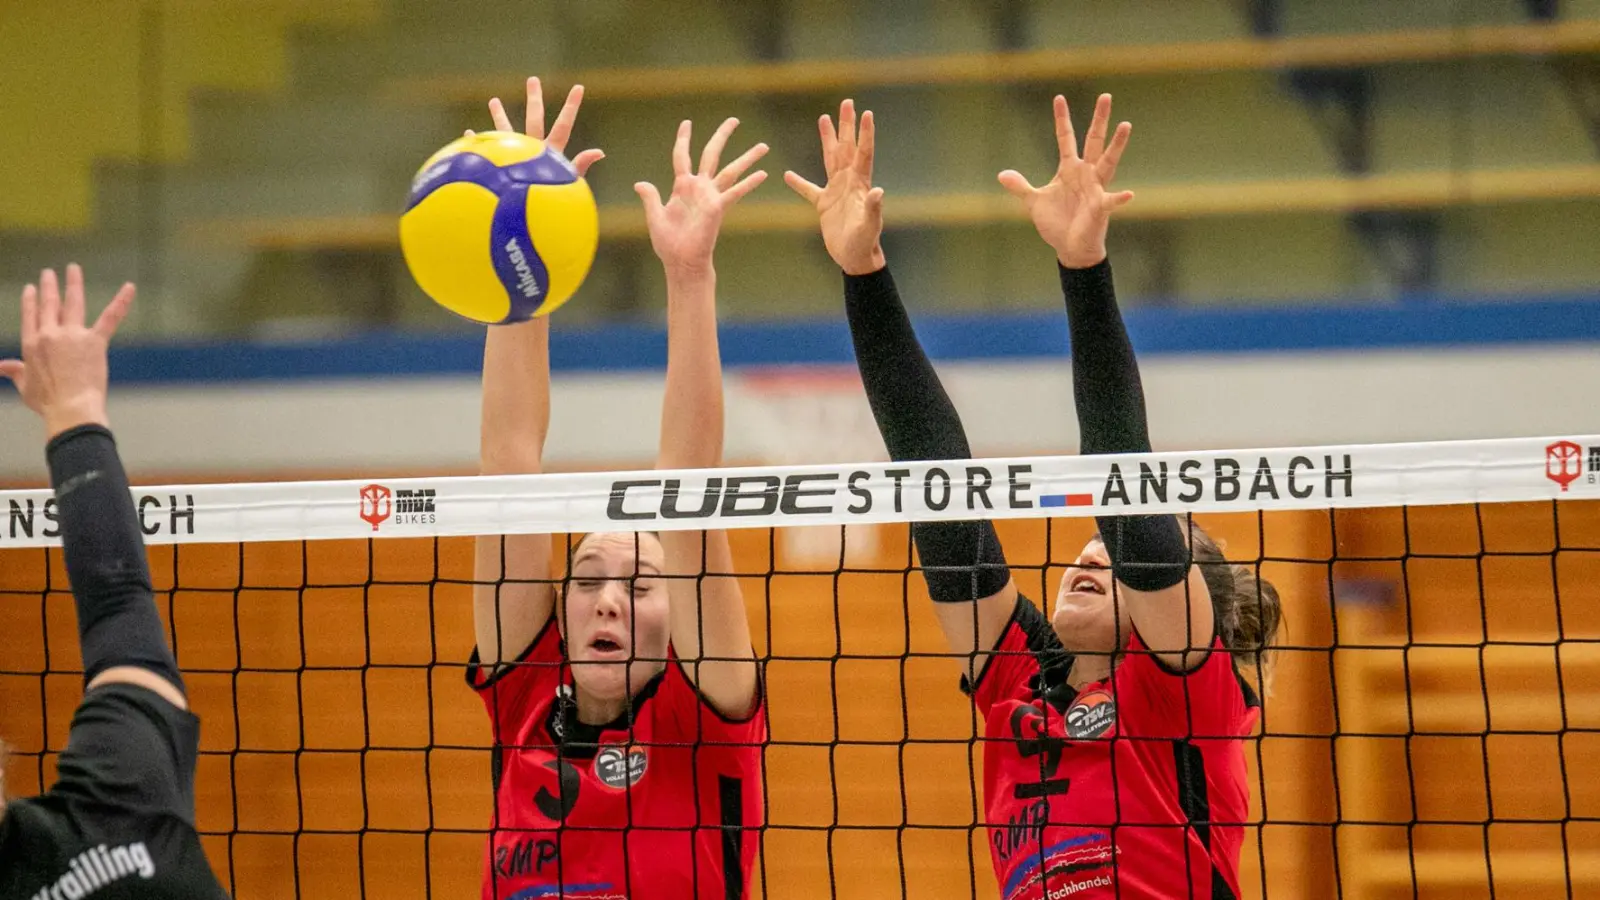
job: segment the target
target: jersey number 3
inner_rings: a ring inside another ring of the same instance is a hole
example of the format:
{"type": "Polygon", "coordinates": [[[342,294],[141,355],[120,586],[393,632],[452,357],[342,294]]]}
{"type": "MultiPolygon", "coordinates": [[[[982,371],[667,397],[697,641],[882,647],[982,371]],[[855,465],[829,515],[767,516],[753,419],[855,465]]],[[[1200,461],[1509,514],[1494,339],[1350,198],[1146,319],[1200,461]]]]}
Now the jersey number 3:
{"type": "Polygon", "coordinates": [[[541,786],[534,799],[536,807],[545,817],[555,822],[561,822],[570,814],[577,802],[582,780],[579,771],[564,758],[558,758],[545,763],[545,767],[557,772],[559,796],[554,795],[547,786],[541,786]]]}

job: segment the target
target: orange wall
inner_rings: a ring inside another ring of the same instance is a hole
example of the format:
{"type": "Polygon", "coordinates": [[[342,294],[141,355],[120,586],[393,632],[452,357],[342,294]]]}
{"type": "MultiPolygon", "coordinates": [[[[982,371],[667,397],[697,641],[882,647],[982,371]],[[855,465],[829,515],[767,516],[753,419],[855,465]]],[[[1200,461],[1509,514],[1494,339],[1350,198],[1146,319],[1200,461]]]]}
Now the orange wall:
{"type": "MultiPolygon", "coordinates": [[[[151,554],[163,615],[176,624],[180,662],[204,725],[198,789],[200,823],[215,867],[234,878],[240,900],[295,897],[317,897],[352,896],[363,860],[367,891],[388,898],[465,897],[477,891],[490,801],[486,717],[461,677],[471,640],[468,588],[469,542],[454,539],[156,548],[151,554]]],[[[907,576],[906,529],[886,526],[850,566],[875,571],[840,575],[789,546],[799,533],[735,532],[757,650],[774,656],[767,669],[773,742],[767,757],[770,826],[756,880],[770,897],[888,897],[963,897],[995,894],[984,837],[976,833],[972,709],[955,688],[957,663],[929,655],[944,651],[918,575],[907,576]],[[782,574],[768,577],[774,545],[782,574]]],[[[1289,626],[1261,739],[1250,750],[1255,816],[1269,815],[1244,849],[1245,894],[1261,896],[1263,858],[1271,897],[1324,896],[1334,879],[1334,695],[1330,575],[1409,581],[1417,640],[1472,637],[1489,621],[1489,637],[1556,636],[1553,571],[1559,579],[1567,637],[1600,637],[1600,553],[1563,552],[1552,570],[1551,507],[1535,504],[1486,510],[1489,548],[1539,550],[1540,556],[1485,559],[1483,603],[1477,590],[1476,521],[1471,508],[1410,511],[1411,552],[1464,553],[1459,559],[1329,564],[1336,531],[1340,555],[1403,556],[1406,546],[1398,512],[1241,515],[1205,519],[1237,559],[1270,558],[1263,568],[1285,595],[1289,626]]],[[[0,552],[0,633],[6,634],[5,672],[0,678],[0,731],[23,755],[61,747],[79,690],[76,632],[58,554],[48,574],[41,551],[0,552]]],[[[1344,813],[1374,797],[1440,796],[1433,813],[1485,814],[1481,739],[1413,739],[1416,776],[1391,757],[1351,774],[1362,738],[1341,737],[1338,764],[1344,813]],[[1382,789],[1357,790],[1355,776],[1382,789]]],[[[1493,737],[1488,752],[1498,815],[1551,815],[1562,779],[1543,737],[1493,737]]],[[[1027,595],[1053,594],[1062,562],[1075,557],[1091,522],[1002,523],[1001,536],[1027,595]]],[[[1341,724],[1396,688],[1380,660],[1364,688],[1339,671],[1341,724]]],[[[1600,547],[1600,504],[1563,504],[1562,546],[1600,547]]],[[[1405,640],[1402,614],[1340,612],[1343,644],[1358,626],[1373,644],[1405,640]]],[[[13,792],[37,791],[41,765],[22,755],[7,774],[13,792]]],[[[1600,761],[1595,744],[1572,735],[1567,765],[1600,761]]],[[[1600,794],[1571,768],[1575,802],[1600,806],[1600,794]]],[[[1360,816],[1407,822],[1410,808],[1387,802],[1360,816]]],[[[1346,858],[1338,877],[1351,898],[1364,890],[1346,858]]],[[[1391,832],[1362,849],[1404,848],[1404,832],[1391,832]]],[[[1549,673],[1534,673],[1528,686],[1553,696],[1549,673]]],[[[1456,843],[1482,851],[1482,828],[1456,843]]],[[[1349,852],[1354,826],[1343,825],[1340,848],[1349,852]]],[[[1379,651],[1340,650],[1339,661],[1379,651]]]]}

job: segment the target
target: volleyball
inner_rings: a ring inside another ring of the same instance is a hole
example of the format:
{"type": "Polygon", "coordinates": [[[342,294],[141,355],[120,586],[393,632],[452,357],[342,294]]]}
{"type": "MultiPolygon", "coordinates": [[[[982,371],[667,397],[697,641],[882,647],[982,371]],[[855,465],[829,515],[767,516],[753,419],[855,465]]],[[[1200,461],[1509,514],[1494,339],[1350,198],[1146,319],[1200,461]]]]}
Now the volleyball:
{"type": "Polygon", "coordinates": [[[487,324],[510,324],[549,314],[570,299],[588,274],[598,244],[598,215],[593,193],[570,161],[543,141],[515,132],[486,132],[465,136],[442,148],[423,164],[412,181],[409,199],[400,222],[401,251],[418,286],[439,305],[470,320],[487,324]]]}

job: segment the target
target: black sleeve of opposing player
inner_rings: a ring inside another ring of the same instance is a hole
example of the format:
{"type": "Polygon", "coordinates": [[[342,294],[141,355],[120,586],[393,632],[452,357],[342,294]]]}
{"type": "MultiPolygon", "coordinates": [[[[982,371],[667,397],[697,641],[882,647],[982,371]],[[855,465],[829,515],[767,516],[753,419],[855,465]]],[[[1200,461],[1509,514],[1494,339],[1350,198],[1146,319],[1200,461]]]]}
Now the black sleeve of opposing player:
{"type": "Polygon", "coordinates": [[[75,713],[67,745],[57,764],[58,779],[51,793],[80,799],[115,811],[107,816],[130,812],[175,815],[192,825],[194,818],[194,787],[198,753],[199,719],[190,712],[180,709],[145,688],[125,683],[110,683],[91,691],[75,713]]]}
{"type": "MultiPolygon", "coordinates": [[[[846,312],[864,388],[880,432],[893,460],[938,460],[971,458],[970,446],[958,414],[916,336],[887,268],[865,276],[845,276],[846,312]]],[[[1003,589],[1011,576],[994,528],[989,521],[913,523],[911,528],[932,599],[938,602],[962,602],[985,598],[1003,589]]]]}
{"type": "Polygon", "coordinates": [[[47,456],[58,507],[66,566],[76,602],[86,684],[107,669],[117,666],[136,666],[159,674],[182,690],[183,684],[154,605],[147,559],[129,484],[110,432],[99,425],[84,425],[56,436],[47,447],[47,456]]]}
{"type": "MultiPolygon", "coordinates": [[[[1068,312],[1075,405],[1080,429],[1080,452],[1087,454],[1139,453],[1151,451],[1145,400],[1137,362],[1116,301],[1110,262],[1106,260],[1088,269],[1059,268],[1068,312]]],[[[1136,590],[1155,591],[1181,583],[1187,574],[1188,550],[1176,516],[1155,516],[1103,516],[1096,519],[1117,580],[1136,590]]]]}

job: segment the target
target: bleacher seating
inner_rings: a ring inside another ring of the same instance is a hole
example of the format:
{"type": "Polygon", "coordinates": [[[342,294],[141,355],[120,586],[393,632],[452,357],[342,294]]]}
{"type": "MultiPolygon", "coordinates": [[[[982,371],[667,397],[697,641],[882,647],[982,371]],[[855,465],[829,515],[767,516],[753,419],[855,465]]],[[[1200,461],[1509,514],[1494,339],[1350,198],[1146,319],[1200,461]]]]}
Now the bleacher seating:
{"type": "MultiPolygon", "coordinates": [[[[992,308],[1031,304],[1051,289],[1016,208],[992,180],[1003,166],[1043,176],[1051,162],[1047,95],[1065,90],[1081,118],[1094,91],[1111,89],[1138,130],[1123,179],[1141,195],[1114,238],[1127,265],[1119,269],[1127,297],[1216,302],[1391,294],[1396,286],[1343,216],[1362,211],[1449,214],[1451,235],[1471,235],[1473,253],[1450,255],[1440,285],[1478,291],[1561,290],[1600,278],[1600,262],[1548,210],[1597,200],[1592,127],[1558,86],[1600,58],[1600,21],[1573,7],[1566,19],[1529,23],[1517,8],[1420,3],[1385,17],[1286,3],[1283,33],[1259,38],[1230,0],[1199,0],[1182,8],[1133,0],[1101,15],[1064,17],[1050,3],[1018,2],[1019,49],[999,51],[988,4],[919,3],[913,16],[890,4],[795,0],[748,9],[713,0],[612,10],[490,0],[471,18],[433,0],[345,5],[272,0],[272,13],[235,31],[272,30],[249,57],[235,50],[238,34],[217,32],[216,51],[179,64],[162,117],[162,167],[100,163],[69,226],[44,235],[0,227],[0,291],[26,276],[6,247],[113,263],[158,253],[165,278],[134,325],[169,332],[250,331],[283,318],[442,327],[445,323],[396,267],[395,215],[417,162],[463,127],[483,127],[482,101],[494,93],[515,101],[524,71],[544,74],[552,108],[566,84],[580,80],[589,90],[578,140],[606,147],[608,158],[594,181],[607,244],[585,293],[601,299],[571,305],[568,318],[652,315],[653,281],[631,185],[638,177],[661,178],[673,123],[692,116],[702,136],[718,116],[740,115],[743,136],[773,144],[768,171],[792,168],[816,176],[814,118],[848,92],[880,112],[880,179],[890,193],[889,222],[901,251],[926,260],[927,273],[905,273],[914,293],[941,308],[981,293],[992,308]],[[1352,175],[1318,116],[1285,76],[1307,69],[1365,71],[1375,86],[1365,102],[1366,171],[1352,175]],[[760,15],[781,19],[780,56],[763,62],[748,35],[760,15]],[[1241,274],[1218,247],[1256,245],[1273,271],[1241,274]],[[352,305],[341,295],[351,276],[378,301],[352,305]]],[[[733,213],[723,251],[728,314],[806,314],[827,309],[834,286],[805,210],[774,182],[733,213]],[[784,266],[784,278],[743,276],[784,266]]],[[[178,48],[199,46],[229,18],[184,27],[178,48]]],[[[116,160],[129,154],[100,140],[76,149],[116,160]]],[[[145,127],[123,109],[121,140],[145,127]]],[[[38,196],[50,174],[9,198],[38,196]]]]}
{"type": "MultiPolygon", "coordinates": [[[[1330,68],[1454,61],[1499,56],[1560,56],[1600,52],[1600,21],[1397,30],[1387,32],[1176,42],[1002,52],[831,59],[658,68],[615,68],[556,73],[546,80],[557,90],[580,82],[599,99],[644,100],[695,96],[825,94],[888,87],[987,86],[1149,76],[1181,76],[1236,71],[1266,71],[1321,67],[1330,68]]],[[[523,73],[479,73],[403,78],[388,86],[388,97],[400,102],[479,103],[486,97],[520,90],[523,73]]]]}
{"type": "MultiPolygon", "coordinates": [[[[1292,213],[1341,213],[1363,211],[1422,209],[1580,198],[1600,199],[1600,163],[1557,168],[1404,173],[1369,176],[1156,185],[1147,187],[1134,186],[1137,202],[1118,215],[1129,221],[1255,216],[1292,213]]],[[[392,213],[366,216],[211,220],[191,225],[186,238],[197,244],[234,244],[261,250],[386,250],[398,246],[398,221],[392,213]]],[[[885,229],[955,228],[1025,221],[1021,206],[997,187],[989,194],[968,193],[895,196],[885,203],[885,229]]],[[[808,206],[793,200],[753,201],[728,213],[724,235],[815,231],[815,215],[808,206]]],[[[646,238],[643,213],[637,206],[608,205],[601,209],[601,236],[608,241],[646,238]]]]}

